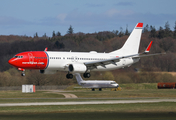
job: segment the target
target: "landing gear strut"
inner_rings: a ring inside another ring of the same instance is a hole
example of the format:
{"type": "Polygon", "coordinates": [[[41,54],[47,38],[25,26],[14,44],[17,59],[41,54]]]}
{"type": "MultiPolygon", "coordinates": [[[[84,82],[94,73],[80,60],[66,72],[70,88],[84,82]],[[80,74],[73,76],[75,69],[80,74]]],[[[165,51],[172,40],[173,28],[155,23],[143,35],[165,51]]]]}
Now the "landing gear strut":
{"type": "Polygon", "coordinates": [[[89,73],[84,73],[83,76],[84,78],[88,78],[92,75],[89,73]]]}
{"type": "Polygon", "coordinates": [[[68,73],[66,76],[67,79],[72,79],[73,78],[73,74],[68,73]]]}

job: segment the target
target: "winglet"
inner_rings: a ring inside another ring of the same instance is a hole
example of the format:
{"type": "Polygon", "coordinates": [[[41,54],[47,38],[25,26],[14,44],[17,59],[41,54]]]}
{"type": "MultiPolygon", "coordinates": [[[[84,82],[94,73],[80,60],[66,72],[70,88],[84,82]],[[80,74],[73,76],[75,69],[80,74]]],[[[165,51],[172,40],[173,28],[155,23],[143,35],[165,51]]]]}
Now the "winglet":
{"type": "Polygon", "coordinates": [[[44,51],[47,51],[48,50],[47,46],[44,51]]]}
{"type": "Polygon", "coordinates": [[[154,41],[151,41],[146,49],[144,53],[148,53],[150,50],[151,46],[153,42],[154,41]]]}

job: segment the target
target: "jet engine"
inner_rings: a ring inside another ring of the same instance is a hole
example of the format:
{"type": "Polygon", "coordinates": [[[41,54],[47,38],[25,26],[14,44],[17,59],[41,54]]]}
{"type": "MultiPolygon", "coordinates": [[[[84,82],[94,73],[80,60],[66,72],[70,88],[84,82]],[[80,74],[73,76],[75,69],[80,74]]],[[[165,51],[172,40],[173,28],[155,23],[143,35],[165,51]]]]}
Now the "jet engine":
{"type": "Polygon", "coordinates": [[[70,64],[68,68],[69,70],[69,72],[72,72],[77,73],[75,72],[82,73],[86,73],[84,72],[88,69],[87,68],[84,64],[70,64]]]}

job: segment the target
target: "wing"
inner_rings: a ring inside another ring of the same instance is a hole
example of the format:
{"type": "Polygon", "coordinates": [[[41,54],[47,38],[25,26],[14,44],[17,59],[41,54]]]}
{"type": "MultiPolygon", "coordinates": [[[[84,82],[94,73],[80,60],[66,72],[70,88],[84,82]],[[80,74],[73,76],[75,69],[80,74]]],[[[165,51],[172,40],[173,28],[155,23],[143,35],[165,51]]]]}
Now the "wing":
{"type": "Polygon", "coordinates": [[[146,54],[149,52],[153,41],[152,40],[146,49],[145,52],[137,54],[130,55],[126,56],[123,56],[115,58],[105,60],[99,61],[88,62],[84,63],[87,67],[88,69],[93,70],[91,69],[95,69],[98,67],[96,66],[101,66],[105,68],[106,68],[106,65],[113,64],[117,66],[116,62],[118,62],[122,59],[127,58],[137,58],[151,56],[163,54],[166,54],[164,53],[149,54],[146,54]]]}
{"type": "Polygon", "coordinates": [[[88,62],[84,63],[87,67],[87,68],[91,70],[92,69],[94,69],[98,67],[96,66],[101,66],[105,68],[106,68],[106,65],[112,64],[117,65],[116,62],[118,62],[122,59],[136,56],[137,58],[138,54],[136,54],[132,55],[126,56],[115,58],[105,60],[99,61],[88,62]]]}

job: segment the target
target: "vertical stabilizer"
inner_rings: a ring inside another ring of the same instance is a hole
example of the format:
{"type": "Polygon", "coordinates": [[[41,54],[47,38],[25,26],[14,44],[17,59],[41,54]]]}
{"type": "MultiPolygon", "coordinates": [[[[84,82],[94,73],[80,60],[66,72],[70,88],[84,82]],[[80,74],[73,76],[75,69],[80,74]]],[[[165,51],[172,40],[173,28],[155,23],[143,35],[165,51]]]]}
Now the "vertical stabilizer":
{"type": "Polygon", "coordinates": [[[75,76],[79,85],[81,85],[80,82],[83,81],[83,80],[79,73],[75,73],[75,76]]]}
{"type": "Polygon", "coordinates": [[[140,41],[142,32],[143,24],[144,23],[137,23],[137,24],[130,35],[125,43],[121,49],[111,52],[111,53],[120,54],[126,55],[137,54],[139,50],[140,41]]]}

